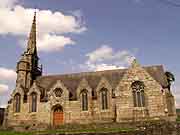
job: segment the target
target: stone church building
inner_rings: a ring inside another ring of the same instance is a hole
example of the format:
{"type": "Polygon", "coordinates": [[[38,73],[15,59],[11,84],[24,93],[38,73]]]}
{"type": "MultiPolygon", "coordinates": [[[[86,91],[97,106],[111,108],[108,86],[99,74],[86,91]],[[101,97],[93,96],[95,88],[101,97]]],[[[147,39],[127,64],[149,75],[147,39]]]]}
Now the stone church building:
{"type": "Polygon", "coordinates": [[[42,67],[39,67],[38,61],[39,61],[36,44],[36,16],[34,16],[33,22],[27,45],[27,50],[22,55],[20,59],[17,63],[17,77],[16,86],[12,93],[6,109],[4,124],[9,127],[21,125],[40,126],[55,126],[64,124],[75,123],[82,124],[91,123],[114,122],[128,122],[152,120],[159,120],[164,119],[170,121],[175,121],[176,117],[176,113],[174,101],[174,98],[171,92],[168,88],[168,82],[162,65],[142,67],[135,59],[129,68],[125,69],[108,70],[104,71],[78,73],[58,75],[52,75],[42,76],[42,67]]]}

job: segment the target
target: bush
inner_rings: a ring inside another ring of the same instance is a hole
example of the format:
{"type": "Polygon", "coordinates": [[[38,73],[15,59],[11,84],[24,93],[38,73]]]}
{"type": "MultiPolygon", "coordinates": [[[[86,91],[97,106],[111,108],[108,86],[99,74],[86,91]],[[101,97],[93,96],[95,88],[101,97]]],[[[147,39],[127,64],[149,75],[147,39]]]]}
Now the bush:
{"type": "Polygon", "coordinates": [[[176,121],[180,123],[180,116],[178,116],[176,120],[176,121]]]}

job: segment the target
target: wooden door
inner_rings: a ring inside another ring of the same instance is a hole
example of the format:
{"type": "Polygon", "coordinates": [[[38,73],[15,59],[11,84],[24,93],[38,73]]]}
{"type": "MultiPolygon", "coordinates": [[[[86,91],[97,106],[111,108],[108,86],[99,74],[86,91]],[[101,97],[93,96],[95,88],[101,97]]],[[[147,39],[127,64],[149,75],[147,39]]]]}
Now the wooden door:
{"type": "Polygon", "coordinates": [[[53,122],[54,126],[57,126],[63,124],[63,112],[61,108],[57,108],[54,110],[53,117],[53,122]]]}

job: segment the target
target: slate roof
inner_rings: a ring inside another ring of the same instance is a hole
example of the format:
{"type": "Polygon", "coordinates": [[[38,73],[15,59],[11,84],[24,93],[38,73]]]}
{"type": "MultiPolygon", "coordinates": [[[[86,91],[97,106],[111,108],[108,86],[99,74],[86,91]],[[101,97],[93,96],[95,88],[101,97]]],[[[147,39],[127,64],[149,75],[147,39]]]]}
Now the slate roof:
{"type": "MultiPolygon", "coordinates": [[[[52,86],[58,81],[56,80],[61,80],[63,83],[72,94],[72,99],[76,100],[76,90],[81,80],[84,78],[87,80],[90,86],[93,90],[95,90],[100,81],[101,78],[104,77],[107,79],[113,88],[114,90],[115,88],[123,77],[123,76],[128,69],[117,69],[115,70],[111,70],[92,72],[88,72],[74,73],[70,74],[54,75],[42,76],[37,78],[36,83],[41,89],[46,89],[44,90],[49,91],[52,86]]],[[[159,65],[157,66],[142,67],[162,86],[162,87],[166,87],[167,86],[167,82],[165,78],[164,73],[163,66],[161,65],[159,65]]]]}

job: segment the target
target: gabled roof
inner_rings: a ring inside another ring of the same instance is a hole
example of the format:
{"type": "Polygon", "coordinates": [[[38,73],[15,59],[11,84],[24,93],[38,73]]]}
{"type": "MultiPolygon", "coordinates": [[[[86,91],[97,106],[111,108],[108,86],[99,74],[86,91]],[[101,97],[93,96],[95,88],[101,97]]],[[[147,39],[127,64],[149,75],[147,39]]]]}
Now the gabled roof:
{"type": "Polygon", "coordinates": [[[167,87],[168,83],[166,79],[165,72],[162,65],[158,65],[160,66],[154,66],[144,67],[145,70],[159,83],[163,88],[166,87],[167,87]]]}
{"type": "MultiPolygon", "coordinates": [[[[83,78],[87,80],[90,86],[93,90],[95,90],[101,79],[103,77],[107,79],[113,88],[114,90],[118,84],[123,77],[123,76],[126,72],[129,69],[117,69],[115,70],[111,70],[92,72],[87,72],[68,74],[58,75],[54,75],[42,76],[37,78],[36,83],[39,87],[43,88],[47,91],[49,91],[52,86],[58,81],[56,80],[61,80],[62,82],[72,94],[74,99],[76,99],[76,90],[80,82],[83,78]]],[[[167,82],[165,78],[164,73],[163,67],[161,64],[160,66],[155,66],[143,67],[162,87],[166,87],[167,86],[167,82]]]]}

